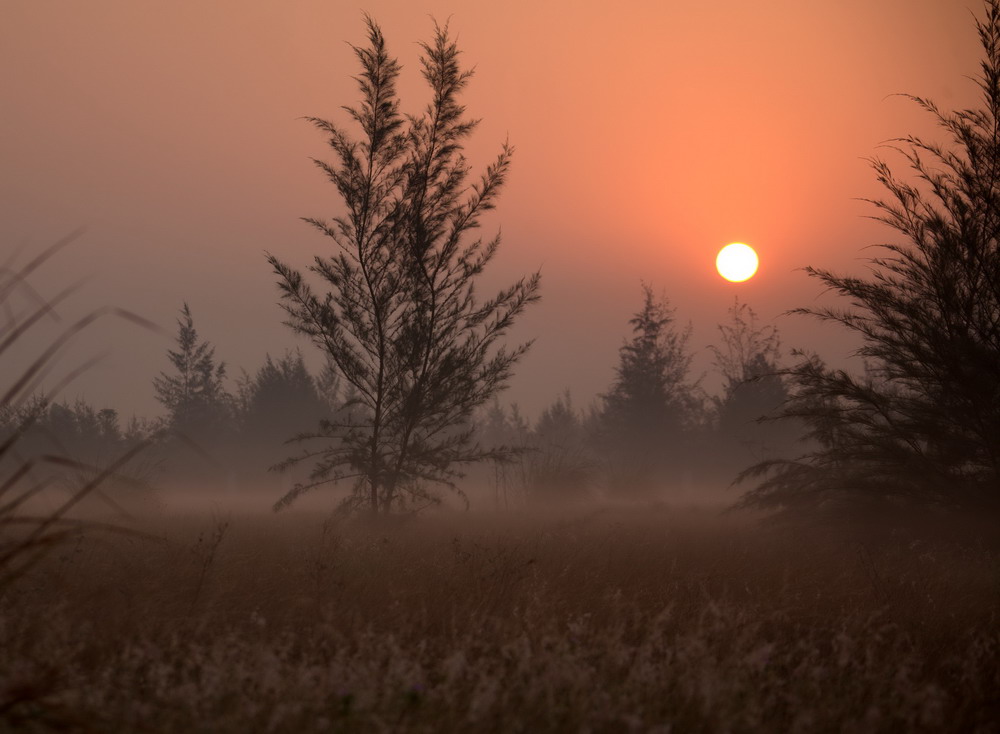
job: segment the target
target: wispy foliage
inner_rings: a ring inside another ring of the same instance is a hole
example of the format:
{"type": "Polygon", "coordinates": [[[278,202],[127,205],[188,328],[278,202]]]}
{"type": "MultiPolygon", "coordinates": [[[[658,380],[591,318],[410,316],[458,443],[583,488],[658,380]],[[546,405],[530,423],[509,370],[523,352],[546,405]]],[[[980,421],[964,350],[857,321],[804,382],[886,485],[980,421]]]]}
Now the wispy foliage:
{"type": "Polygon", "coordinates": [[[337,189],[345,213],[330,221],[305,219],[334,243],[335,254],[316,257],[309,271],[330,289],[324,294],[313,290],[301,273],[273,256],[268,259],[277,274],[288,325],[306,336],[330,358],[354,395],[344,419],[325,421],[315,436],[320,448],[307,448],[291,461],[314,461],[311,481],[298,485],[275,505],[284,508],[304,492],[325,484],[354,480],[354,492],[346,505],[383,513],[435,502],[432,485],[454,486],[462,464],[503,455],[477,446],[467,419],[503,387],[528,344],[508,350],[499,342],[524,308],[538,298],[539,274],[524,278],[485,301],[479,301],[473,284],[496,254],[501,238],[469,240],[483,214],[493,209],[507,174],[513,149],[507,144],[476,182],[468,183],[471,170],[463,154],[464,141],[476,127],[458,100],[472,73],[461,68],[458,49],[445,27],[436,26],[433,42],[423,44],[422,71],[433,97],[422,116],[403,116],[395,87],[401,66],[388,52],[378,24],[367,17],[368,46],[354,48],[362,72],[356,77],[362,97],[359,106],[344,108],[362,131],[358,141],[333,122],[309,118],[328,138],[336,162],[315,161],[337,189]]]}
{"type": "Polygon", "coordinates": [[[722,396],[714,397],[715,417],[709,450],[714,464],[738,465],[731,477],[753,462],[773,457],[779,452],[787,454],[797,427],[787,423],[781,424],[768,420],[781,409],[788,397],[787,387],[780,372],[781,344],[777,329],[772,325],[762,325],[750,305],[736,299],[729,311],[729,321],[719,325],[720,343],[710,346],[715,366],[724,379],[722,396]],[[724,454],[729,461],[720,461],[719,454],[724,454]]]}
{"type": "Polygon", "coordinates": [[[724,379],[723,389],[727,396],[742,384],[777,371],[781,352],[780,339],[776,327],[769,325],[761,325],[755,312],[748,304],[739,302],[738,297],[728,312],[730,318],[728,322],[719,325],[720,344],[710,346],[716,368],[724,379]]]}
{"type": "Polygon", "coordinates": [[[797,392],[784,414],[804,419],[819,447],[798,460],[756,465],[748,474],[765,479],[745,496],[746,503],[773,508],[809,508],[831,503],[854,506],[863,501],[894,500],[996,511],[1000,502],[1000,216],[997,185],[1000,180],[1000,2],[989,0],[984,18],[977,26],[984,56],[978,83],[982,91],[982,108],[947,112],[925,98],[909,97],[936,120],[946,139],[940,143],[909,135],[891,146],[908,162],[909,176],[899,176],[885,161],[875,158],[871,164],[887,195],[872,202],[878,219],[903,236],[900,242],[881,245],[882,254],[870,259],[871,277],[846,277],[813,267],[806,271],[851,303],[845,308],[803,308],[796,312],[845,327],[862,339],[858,353],[869,367],[863,376],[827,367],[816,358],[808,359],[789,372],[797,392]]]}

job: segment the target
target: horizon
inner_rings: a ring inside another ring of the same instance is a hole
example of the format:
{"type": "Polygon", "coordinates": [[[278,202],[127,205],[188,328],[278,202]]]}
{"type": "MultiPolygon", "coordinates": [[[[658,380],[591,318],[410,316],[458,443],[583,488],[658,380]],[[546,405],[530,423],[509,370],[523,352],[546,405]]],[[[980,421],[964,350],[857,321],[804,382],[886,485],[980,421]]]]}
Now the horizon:
{"type": "MultiPolygon", "coordinates": [[[[824,302],[820,285],[799,271],[807,264],[845,273],[864,272],[865,247],[891,239],[888,230],[864,218],[874,212],[859,199],[881,194],[866,159],[893,137],[933,131],[932,121],[900,93],[918,94],[951,109],[976,103],[977,48],[968,9],[935,2],[855,3],[808,9],[788,0],[772,3],[767,13],[740,3],[622,11],[553,4],[499,8],[435,1],[422,8],[383,0],[365,8],[383,26],[389,49],[404,64],[400,84],[405,112],[417,113],[426,98],[418,72],[416,42],[431,37],[433,17],[448,20],[474,76],[463,98],[471,116],[482,119],[467,148],[476,174],[508,137],[516,149],[509,181],[482,232],[504,231],[498,258],[484,274],[482,293],[540,268],[542,301],[525,313],[507,343],[536,340],[500,399],[534,418],[568,389],[578,407],[590,406],[607,390],[644,281],[668,297],[679,323],[693,323],[694,374],[711,373],[710,345],[735,296],[780,330],[785,349],[814,350],[833,364],[846,364],[853,343],[835,328],[781,315],[789,309],[824,302]],[[760,271],[746,283],[726,283],[713,270],[717,249],[733,241],[749,243],[760,254],[760,271]]],[[[110,304],[133,311],[173,334],[181,302],[190,303],[200,337],[211,342],[235,379],[241,368],[253,374],[265,358],[299,347],[314,370],[322,356],[285,328],[265,250],[299,267],[330,247],[298,217],[334,215],[336,194],[308,160],[328,153],[323,138],[299,117],[312,115],[347,123],[340,106],[357,100],[351,44],[364,42],[362,11],[311,1],[286,8],[233,2],[136,9],[124,0],[70,6],[44,0],[11,5],[0,33],[0,85],[10,110],[0,122],[0,155],[7,161],[0,205],[0,237],[32,254],[81,226],[85,235],[39,273],[36,289],[53,294],[82,274],[91,279],[71,300],[79,312],[110,304]]],[[[117,408],[122,415],[157,415],[151,380],[166,368],[171,340],[108,321],[71,352],[74,365],[106,351],[110,355],[56,398],[117,408]]]]}

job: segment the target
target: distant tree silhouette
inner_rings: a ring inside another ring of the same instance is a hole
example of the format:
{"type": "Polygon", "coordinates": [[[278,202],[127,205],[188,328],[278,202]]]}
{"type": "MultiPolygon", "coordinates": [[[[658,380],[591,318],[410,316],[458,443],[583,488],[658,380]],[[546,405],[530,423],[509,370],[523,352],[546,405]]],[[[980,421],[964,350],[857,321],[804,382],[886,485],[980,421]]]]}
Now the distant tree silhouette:
{"type": "MultiPolygon", "coordinates": [[[[53,484],[67,488],[85,482],[140,444],[149,444],[155,430],[151,424],[134,418],[122,429],[117,411],[111,408],[97,409],[80,399],[73,402],[50,402],[41,396],[37,396],[16,411],[0,416],[0,436],[9,436],[11,431],[19,431],[18,450],[24,456],[31,458],[53,453],[77,465],[71,468],[65,464],[53,484]]],[[[130,491],[141,487],[148,489],[148,483],[157,471],[157,459],[148,451],[144,451],[142,457],[137,457],[106,481],[106,487],[127,486],[130,491]]]]}
{"type": "Polygon", "coordinates": [[[153,382],[156,398],[168,411],[167,425],[174,433],[198,443],[218,438],[220,429],[227,427],[230,417],[230,399],[224,388],[225,364],[215,362],[214,349],[209,342],[199,340],[189,305],[184,303],[178,320],[177,349],[168,350],[168,358],[173,368],[173,373],[162,372],[153,382]]]}
{"type": "Polygon", "coordinates": [[[299,434],[313,432],[321,420],[331,418],[334,411],[308,371],[300,352],[295,351],[275,360],[269,355],[253,377],[245,380],[241,387],[241,449],[247,454],[246,459],[262,471],[286,458],[288,452],[287,444],[299,434]]]}
{"type": "Polygon", "coordinates": [[[526,446],[531,429],[527,421],[521,413],[518,404],[512,404],[508,409],[501,405],[499,400],[496,396],[490,406],[481,417],[478,423],[479,440],[483,445],[495,447],[512,446],[526,446]]]}
{"type": "Polygon", "coordinates": [[[688,380],[692,358],[687,347],[691,332],[690,326],[678,332],[674,325],[674,313],[664,297],[656,298],[650,286],[642,284],[643,306],[630,321],[634,336],[620,348],[620,361],[611,390],[603,396],[604,407],[600,419],[600,435],[598,440],[616,466],[612,471],[624,489],[639,490],[656,476],[679,469],[687,429],[692,428],[699,406],[694,387],[688,380]]]}
{"type": "Polygon", "coordinates": [[[984,54],[979,82],[985,103],[980,109],[944,112],[928,99],[909,97],[934,117],[948,138],[942,145],[912,136],[896,141],[913,174],[904,181],[880,158],[871,163],[888,196],[874,201],[878,218],[902,236],[903,242],[881,245],[883,255],[869,259],[874,273],[869,278],[839,276],[815,267],[806,272],[851,302],[851,308],[800,309],[796,312],[838,323],[861,338],[859,353],[869,367],[863,376],[828,368],[816,358],[806,359],[789,372],[795,395],[783,414],[804,419],[818,447],[797,460],[764,462],[746,474],[762,481],[745,495],[744,503],[769,508],[806,509],[911,503],[996,511],[1000,505],[1000,207],[1000,1],[989,0],[984,20],[976,23],[984,54]]]}
{"type": "Polygon", "coordinates": [[[776,327],[760,325],[756,314],[750,306],[736,299],[728,311],[729,321],[719,325],[720,344],[710,346],[716,368],[724,379],[722,395],[713,399],[716,420],[708,448],[715,465],[723,464],[728,471],[745,469],[750,464],[765,458],[774,458],[775,453],[791,443],[794,426],[761,420],[775,416],[789,396],[780,371],[780,339],[776,327]]]}
{"type": "Polygon", "coordinates": [[[511,503],[522,504],[526,498],[531,482],[531,463],[533,455],[533,431],[516,403],[504,408],[496,396],[492,403],[476,421],[477,439],[482,446],[499,451],[498,459],[481,468],[480,476],[490,483],[494,492],[494,504],[497,509],[510,509],[511,503]]]}
{"type": "Polygon", "coordinates": [[[590,493],[595,466],[592,449],[584,420],[573,406],[570,394],[567,390],[563,395],[543,410],[532,433],[530,444],[533,450],[526,455],[527,465],[527,489],[529,500],[556,500],[561,501],[586,497],[590,493]]]}
{"type": "Polygon", "coordinates": [[[306,220],[334,242],[336,254],[317,257],[309,270],[331,289],[322,296],[314,292],[300,273],[270,255],[290,327],[303,334],[327,354],[354,395],[343,418],[315,433],[320,448],[309,448],[291,461],[315,461],[310,481],[298,484],[275,505],[279,510],[313,487],[353,478],[354,490],[346,505],[383,513],[438,502],[433,486],[455,487],[461,465],[500,455],[477,445],[468,418],[503,387],[528,344],[509,350],[497,344],[524,308],[538,298],[539,275],[522,279],[487,301],[478,301],[473,284],[497,252],[499,237],[466,241],[485,212],[493,208],[506,176],[513,150],[507,145],[476,183],[468,184],[470,167],[463,155],[463,142],[476,128],[457,99],[472,74],[459,66],[459,53],[446,28],[436,27],[433,43],[423,44],[423,74],[433,98],[423,116],[401,116],[395,84],[401,67],[387,52],[382,32],[372,19],[366,17],[369,45],[354,49],[360,64],[361,105],[346,109],[363,133],[357,142],[333,122],[310,120],[327,135],[337,162],[316,162],[336,187],[346,212],[332,221],[306,220]]]}
{"type": "Polygon", "coordinates": [[[781,350],[779,336],[776,327],[759,325],[757,315],[749,305],[736,299],[727,312],[729,316],[728,322],[718,326],[721,338],[720,344],[710,346],[716,367],[724,379],[724,395],[728,395],[744,383],[754,380],[762,375],[776,372],[781,350]]]}

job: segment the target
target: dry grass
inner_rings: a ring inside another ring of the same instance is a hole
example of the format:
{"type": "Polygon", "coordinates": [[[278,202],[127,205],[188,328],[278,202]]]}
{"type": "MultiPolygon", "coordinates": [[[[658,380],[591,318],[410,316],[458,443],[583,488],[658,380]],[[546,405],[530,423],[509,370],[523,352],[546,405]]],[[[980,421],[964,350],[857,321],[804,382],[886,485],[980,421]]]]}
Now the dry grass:
{"type": "Polygon", "coordinates": [[[423,519],[398,526],[332,525],[313,515],[163,518],[143,522],[139,529],[164,539],[81,535],[52,555],[0,599],[0,725],[19,730],[241,732],[264,731],[1000,731],[1000,631],[996,625],[1000,586],[996,551],[950,543],[864,542],[810,532],[764,530],[744,519],[661,510],[607,510],[569,517],[423,519]]]}

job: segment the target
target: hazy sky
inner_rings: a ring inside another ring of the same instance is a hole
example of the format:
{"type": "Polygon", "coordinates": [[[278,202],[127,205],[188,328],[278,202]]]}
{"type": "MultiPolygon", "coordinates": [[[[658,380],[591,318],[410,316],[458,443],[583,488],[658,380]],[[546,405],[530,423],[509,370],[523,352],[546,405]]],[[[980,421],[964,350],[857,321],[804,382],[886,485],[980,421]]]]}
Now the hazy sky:
{"type": "MultiPolygon", "coordinates": [[[[540,267],[543,301],[527,313],[512,338],[537,340],[503,400],[517,401],[532,415],[568,387],[581,407],[609,386],[629,317],[639,305],[641,279],[667,294],[681,321],[692,321],[699,371],[710,368],[706,348],[736,295],[780,328],[786,345],[815,349],[834,362],[849,349],[836,329],[779,313],[817,300],[820,286],[796,269],[810,265],[855,272],[864,246],[892,239],[890,231],[864,218],[873,209],[856,199],[881,194],[865,159],[892,137],[934,131],[916,106],[893,93],[925,95],[947,108],[976,105],[979,51],[971,15],[982,7],[959,0],[689,0],[610,3],[560,0],[522,2],[274,0],[0,0],[0,255],[24,248],[19,261],[70,231],[84,226],[85,235],[33,279],[49,295],[83,275],[90,279],[70,303],[79,311],[110,303],[142,314],[172,331],[181,301],[190,303],[200,334],[212,342],[234,376],[299,343],[313,365],[318,358],[284,326],[265,250],[301,266],[330,243],[298,219],[338,213],[336,193],[308,160],[327,154],[323,137],[300,118],[307,115],[346,122],[341,106],[357,100],[351,43],[364,42],[363,11],[373,14],[404,67],[401,88],[405,111],[418,112],[426,103],[415,41],[430,38],[433,18],[449,20],[475,76],[464,98],[470,113],[483,120],[469,148],[474,163],[488,162],[507,136],[517,149],[509,184],[487,226],[502,228],[505,243],[486,280],[493,288],[540,267]],[[748,242],[761,254],[760,274],[746,284],[727,284],[713,271],[716,250],[730,241],[748,242]]],[[[64,393],[146,416],[159,412],[150,382],[166,363],[170,339],[108,321],[74,346],[68,359],[78,362],[109,348],[111,355],[64,393]]]]}

